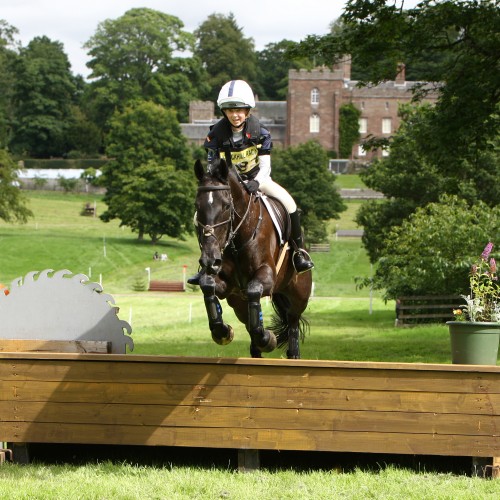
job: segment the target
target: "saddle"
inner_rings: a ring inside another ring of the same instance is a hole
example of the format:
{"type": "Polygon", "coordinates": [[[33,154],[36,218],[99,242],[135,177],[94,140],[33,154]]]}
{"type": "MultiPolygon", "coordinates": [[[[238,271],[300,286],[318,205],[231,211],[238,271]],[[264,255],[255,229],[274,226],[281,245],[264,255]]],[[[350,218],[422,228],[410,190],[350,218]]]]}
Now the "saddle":
{"type": "Polygon", "coordinates": [[[289,240],[291,233],[291,227],[289,214],[282,203],[276,198],[259,193],[259,196],[268,212],[272,220],[278,236],[279,238],[280,246],[282,246],[289,240]]]}

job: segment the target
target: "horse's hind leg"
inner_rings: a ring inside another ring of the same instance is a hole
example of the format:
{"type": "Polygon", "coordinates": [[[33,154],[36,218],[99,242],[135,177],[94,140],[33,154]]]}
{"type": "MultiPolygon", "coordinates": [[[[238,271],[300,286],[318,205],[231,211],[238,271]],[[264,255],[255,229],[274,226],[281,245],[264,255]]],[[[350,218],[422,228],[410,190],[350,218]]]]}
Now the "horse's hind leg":
{"type": "Polygon", "coordinates": [[[222,308],[218,299],[215,293],[215,279],[209,275],[203,275],[200,281],[200,286],[204,295],[204,300],[209,322],[209,327],[211,331],[212,338],[218,345],[228,345],[233,339],[234,332],[231,326],[224,323],[222,316],[222,308]]]}

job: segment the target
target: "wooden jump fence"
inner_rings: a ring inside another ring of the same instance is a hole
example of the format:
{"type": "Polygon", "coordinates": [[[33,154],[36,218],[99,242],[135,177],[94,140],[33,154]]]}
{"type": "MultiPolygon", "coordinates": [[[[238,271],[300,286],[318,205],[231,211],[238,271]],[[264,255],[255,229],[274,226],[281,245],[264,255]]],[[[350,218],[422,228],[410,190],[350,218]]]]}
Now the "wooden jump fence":
{"type": "Polygon", "coordinates": [[[201,358],[108,354],[0,352],[0,440],[9,443],[67,443],[198,447],[238,449],[240,467],[258,465],[258,450],[291,450],[486,457],[495,478],[500,467],[500,366],[418,364],[239,358],[201,358]]]}

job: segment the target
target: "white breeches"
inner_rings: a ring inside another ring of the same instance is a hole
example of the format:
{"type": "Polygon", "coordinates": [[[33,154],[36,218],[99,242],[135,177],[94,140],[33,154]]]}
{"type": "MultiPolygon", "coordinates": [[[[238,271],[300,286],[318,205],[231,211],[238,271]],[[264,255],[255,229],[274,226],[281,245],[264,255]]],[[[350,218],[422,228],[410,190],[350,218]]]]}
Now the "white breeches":
{"type": "Polygon", "coordinates": [[[296,212],[297,206],[294,200],[290,194],[281,186],[268,177],[264,182],[260,184],[259,189],[263,194],[271,196],[276,198],[282,202],[289,214],[296,212]]]}

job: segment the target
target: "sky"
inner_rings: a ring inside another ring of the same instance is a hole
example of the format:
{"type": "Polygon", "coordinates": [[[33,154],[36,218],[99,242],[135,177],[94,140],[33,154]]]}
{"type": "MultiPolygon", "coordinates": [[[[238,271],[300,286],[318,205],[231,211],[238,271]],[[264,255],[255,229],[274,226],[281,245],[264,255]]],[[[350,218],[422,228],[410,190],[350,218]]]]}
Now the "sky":
{"type": "Polygon", "coordinates": [[[284,2],[274,0],[258,0],[229,2],[218,0],[65,0],[0,0],[0,18],[19,30],[18,38],[25,47],[34,37],[45,35],[53,41],[61,42],[70,61],[73,73],[87,77],[89,73],[86,63],[89,58],[82,46],[95,32],[99,24],[107,19],[116,19],[132,8],[146,7],[178,17],[184,24],[184,30],[191,32],[198,28],[212,13],[228,15],[231,11],[246,38],[253,38],[256,50],[262,50],[267,44],[278,42],[284,39],[299,41],[310,35],[322,35],[328,33],[330,23],[340,16],[347,0],[288,0],[284,2]]]}

